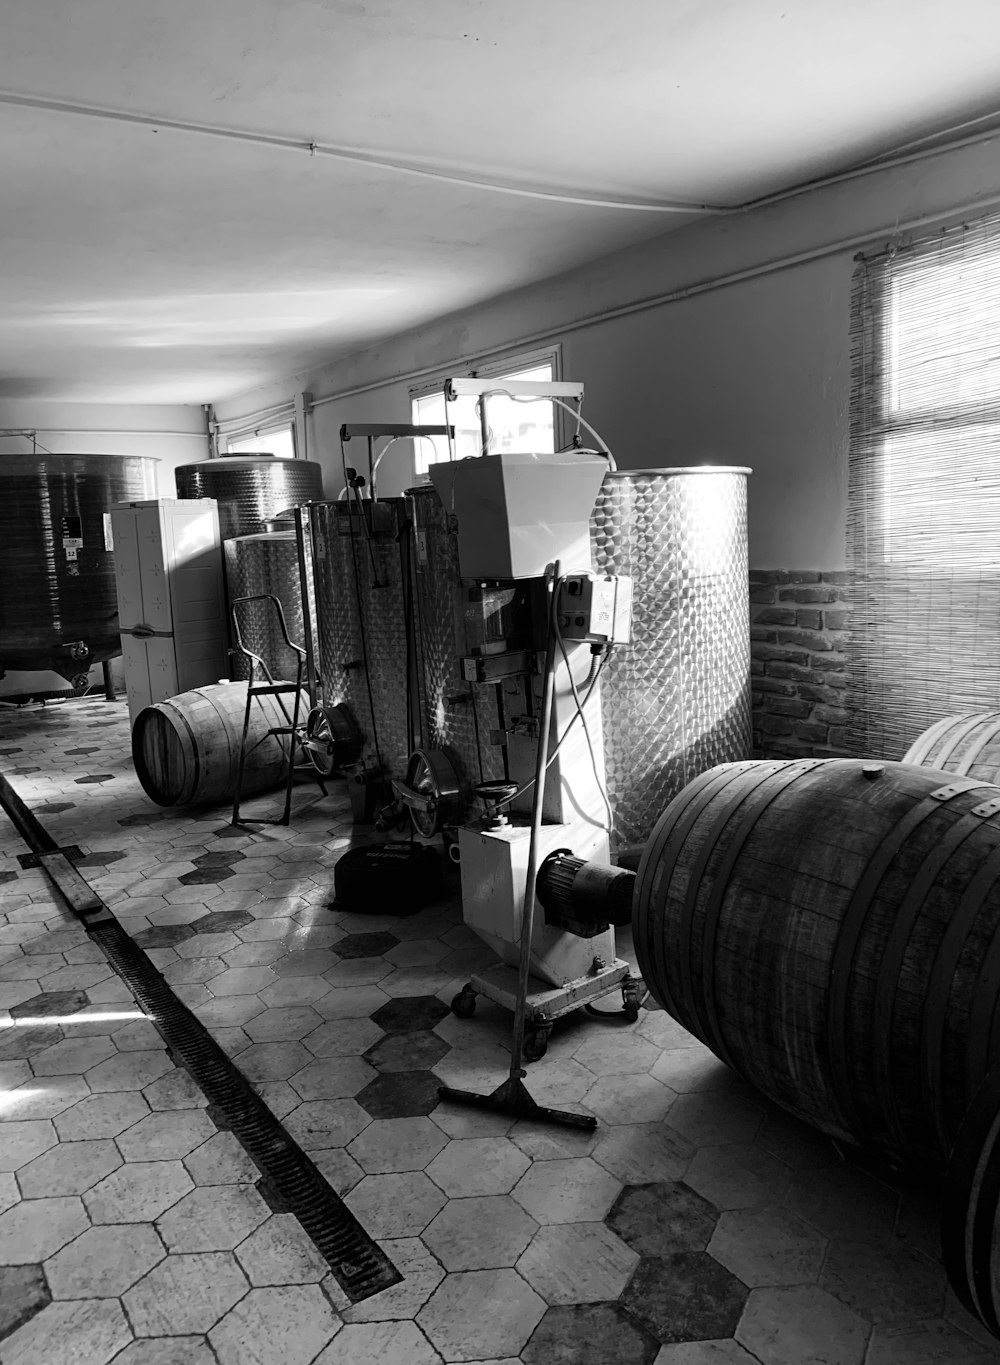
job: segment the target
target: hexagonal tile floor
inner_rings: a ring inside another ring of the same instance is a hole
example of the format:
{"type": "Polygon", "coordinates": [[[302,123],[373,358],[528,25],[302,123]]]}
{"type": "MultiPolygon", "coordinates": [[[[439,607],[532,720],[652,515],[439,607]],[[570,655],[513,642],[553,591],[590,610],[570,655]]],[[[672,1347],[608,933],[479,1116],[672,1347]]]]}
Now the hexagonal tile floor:
{"type": "MultiPolygon", "coordinates": [[[[1000,1361],[1000,1349],[956,1304],[939,1265],[934,1192],[868,1173],[746,1088],[665,1013],[645,1010],[634,1027],[577,1014],[561,1022],[527,1082],[539,1101],[595,1114],[595,1133],[550,1127],[441,1103],[439,1083],[491,1090],[506,1076],[510,1019],[482,998],[473,1019],[451,1015],[449,1000],[490,954],[462,923],[457,894],[414,915],[384,904],[363,915],[333,906],[333,866],[345,849],[369,838],[350,825],[345,791],[298,788],[293,826],[232,829],[222,811],[158,810],[144,797],[131,769],[125,705],[86,700],[0,712],[0,763],[59,844],[78,847],[77,864],[183,1001],[197,1014],[401,1272],[400,1284],[352,1306],[296,1220],[279,1209],[252,1161],[216,1117],[81,926],[66,912],[9,827],[0,819],[0,1362],[4,1365],[507,1365],[976,1365],[1000,1361]]],[[[268,797],[247,804],[253,817],[274,813],[268,797]]]]}

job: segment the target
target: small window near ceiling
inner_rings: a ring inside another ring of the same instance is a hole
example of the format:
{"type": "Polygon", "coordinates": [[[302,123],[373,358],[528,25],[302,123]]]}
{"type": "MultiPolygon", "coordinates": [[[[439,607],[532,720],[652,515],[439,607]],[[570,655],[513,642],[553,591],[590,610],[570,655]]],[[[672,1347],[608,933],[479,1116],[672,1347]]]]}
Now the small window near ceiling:
{"type": "Polygon", "coordinates": [[[227,453],[233,455],[272,454],[278,458],[295,459],[295,450],[293,430],[291,425],[236,439],[230,438],[227,442],[227,453]]]}
{"type": "MultiPolygon", "coordinates": [[[[526,401],[497,395],[488,397],[489,453],[525,452],[552,453],[555,448],[554,404],[547,400],[526,401]]],[[[479,403],[474,397],[463,397],[451,402],[445,402],[442,379],[439,389],[412,396],[412,422],[421,426],[455,424],[454,456],[459,459],[483,454],[479,403]]],[[[483,369],[474,372],[474,377],[487,378],[500,389],[505,381],[550,382],[555,378],[555,361],[550,359],[541,363],[494,372],[483,369]]],[[[426,474],[430,464],[450,458],[449,444],[445,436],[415,440],[415,471],[418,476],[426,474]]]]}

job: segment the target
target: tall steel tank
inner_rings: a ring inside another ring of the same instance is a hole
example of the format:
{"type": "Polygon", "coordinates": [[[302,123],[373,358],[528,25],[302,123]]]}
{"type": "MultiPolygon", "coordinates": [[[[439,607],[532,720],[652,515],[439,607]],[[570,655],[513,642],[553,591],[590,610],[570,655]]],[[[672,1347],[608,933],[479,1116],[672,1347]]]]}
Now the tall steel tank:
{"type": "Polygon", "coordinates": [[[634,584],[632,643],[618,646],[602,671],[601,688],[608,793],[615,817],[613,847],[619,852],[642,845],[666,805],[691,779],[718,763],[747,759],[751,751],[749,615],[747,532],[747,467],[698,466],[613,472],[605,477],[591,520],[592,559],[597,572],[631,575],[634,584]]]}
{"type": "Polygon", "coordinates": [[[322,470],[319,464],[311,461],[282,459],[269,455],[223,457],[180,466],[174,471],[178,498],[214,498],[218,503],[222,539],[265,532],[269,522],[285,509],[305,502],[323,499],[322,470]]]}
{"type": "MultiPolygon", "coordinates": [[[[231,605],[236,598],[266,594],[277,597],[283,610],[286,630],[292,642],[302,647],[304,642],[303,618],[297,545],[295,533],[283,531],[230,538],[224,544],[228,601],[231,605]]],[[[242,640],[247,648],[261,657],[275,679],[295,680],[299,656],[284,644],[277,612],[270,602],[247,603],[239,608],[242,640]]],[[[231,677],[249,678],[251,664],[241,652],[235,651],[232,656],[231,677]]]]}
{"type": "Polygon", "coordinates": [[[482,781],[496,781],[504,777],[500,750],[489,743],[489,731],[498,726],[495,690],[491,685],[470,684],[462,679],[460,660],[466,649],[464,610],[466,591],[462,585],[458,556],[458,533],[454,516],[446,510],[435,487],[418,487],[407,492],[413,538],[412,590],[415,622],[417,688],[420,705],[422,749],[442,749],[453,763],[458,777],[466,788],[482,781]]]}
{"type": "Polygon", "coordinates": [[[78,684],[91,666],[121,653],[109,511],[116,503],[155,497],[155,459],[140,456],[35,454],[0,455],[0,670],[51,670],[78,684]]]}
{"type": "Polygon", "coordinates": [[[404,596],[403,565],[404,548],[399,537],[405,521],[405,506],[401,498],[362,503],[363,512],[347,500],[316,504],[311,510],[319,640],[319,666],[328,705],[347,704],[364,735],[363,762],[370,767],[380,763],[387,775],[401,777],[405,772],[410,749],[411,720],[408,709],[407,603],[404,596]]]}

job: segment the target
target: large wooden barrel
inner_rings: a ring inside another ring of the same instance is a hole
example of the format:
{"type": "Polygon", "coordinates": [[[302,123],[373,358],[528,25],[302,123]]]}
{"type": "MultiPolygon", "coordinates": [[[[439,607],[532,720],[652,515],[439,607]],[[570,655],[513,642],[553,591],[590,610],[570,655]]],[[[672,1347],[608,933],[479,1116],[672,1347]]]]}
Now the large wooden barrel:
{"type": "Polygon", "coordinates": [[[992,782],[1000,782],[1000,710],[946,717],[921,734],[903,757],[903,762],[921,765],[992,782]]]}
{"type": "MultiPolygon", "coordinates": [[[[247,691],[247,682],[226,682],[193,689],[143,709],[137,715],[132,734],[133,761],[139,781],[147,795],[160,806],[182,806],[231,802],[235,792],[240,744],[247,691]]],[[[295,695],[257,695],[251,708],[242,789],[244,796],[276,786],[287,777],[288,737],[267,736],[269,728],[288,724],[280,705],[283,701],[290,719],[295,695]]],[[[308,698],[303,695],[299,711],[303,724],[308,714],[308,698]]]]}
{"type": "Polygon", "coordinates": [[[664,812],[649,841],[638,874],[633,925],[640,970],[656,999],[684,1026],[750,1082],[794,1114],[844,1142],[874,1150],[896,1162],[942,1169],[967,1110],[1000,1046],[1000,787],[900,763],[836,759],[727,764],[711,769],[686,787],[664,812]]]}

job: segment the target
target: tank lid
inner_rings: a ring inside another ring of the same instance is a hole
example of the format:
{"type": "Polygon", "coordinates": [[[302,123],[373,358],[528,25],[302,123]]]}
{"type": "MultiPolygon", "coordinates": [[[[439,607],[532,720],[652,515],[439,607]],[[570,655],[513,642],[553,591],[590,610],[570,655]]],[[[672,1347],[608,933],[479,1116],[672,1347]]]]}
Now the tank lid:
{"type": "Polygon", "coordinates": [[[277,465],[284,464],[299,467],[314,465],[316,462],[280,457],[269,454],[254,455],[222,456],[217,458],[205,460],[179,466],[182,470],[214,470],[221,469],[230,470],[234,468],[253,468],[265,463],[277,465]]]}
{"type": "Polygon", "coordinates": [[[251,542],[280,543],[294,542],[296,538],[294,531],[275,531],[271,532],[260,532],[226,538],[226,544],[239,545],[251,542]]]}
{"type": "Polygon", "coordinates": [[[59,452],[19,452],[3,453],[0,457],[0,476],[24,473],[24,468],[19,469],[13,468],[17,463],[37,469],[46,466],[56,466],[62,462],[74,461],[93,462],[96,468],[110,468],[128,461],[140,461],[147,464],[161,463],[160,457],[130,454],[59,452]]]}
{"type": "Polygon", "coordinates": [[[748,475],[752,473],[752,468],[743,466],[701,465],[697,466],[643,468],[631,469],[619,469],[615,471],[608,471],[605,478],[627,478],[637,476],[661,476],[723,474],[741,474],[748,475]]]}

